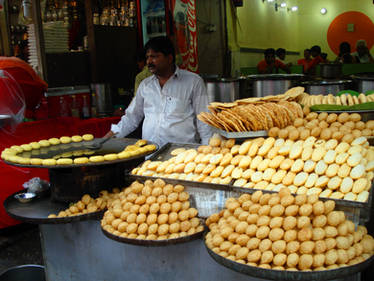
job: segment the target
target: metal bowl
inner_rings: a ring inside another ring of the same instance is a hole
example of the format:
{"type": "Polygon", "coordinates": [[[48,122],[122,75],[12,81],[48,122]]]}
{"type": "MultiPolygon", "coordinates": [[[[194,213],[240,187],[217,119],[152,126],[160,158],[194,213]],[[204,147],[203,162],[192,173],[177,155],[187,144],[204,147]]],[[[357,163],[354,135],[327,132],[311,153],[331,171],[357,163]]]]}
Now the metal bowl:
{"type": "Polygon", "coordinates": [[[36,194],[35,193],[27,192],[20,192],[22,193],[18,193],[14,195],[14,198],[18,200],[19,202],[24,203],[30,202],[32,200],[36,197],[36,194]]]}

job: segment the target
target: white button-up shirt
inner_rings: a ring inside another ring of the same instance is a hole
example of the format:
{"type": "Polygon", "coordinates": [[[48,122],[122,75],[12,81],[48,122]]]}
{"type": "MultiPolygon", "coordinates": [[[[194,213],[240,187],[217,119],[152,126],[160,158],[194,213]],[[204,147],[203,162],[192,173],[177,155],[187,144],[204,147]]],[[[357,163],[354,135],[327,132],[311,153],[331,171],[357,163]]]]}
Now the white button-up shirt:
{"type": "Polygon", "coordinates": [[[124,137],[136,129],[144,117],[142,132],[142,138],[153,142],[161,146],[169,142],[180,143],[200,143],[207,144],[212,134],[211,128],[206,124],[197,119],[197,114],[203,111],[207,111],[208,97],[204,83],[200,76],[194,73],[177,68],[175,72],[161,88],[157,77],[153,75],[143,80],[139,86],[136,95],[132,101],[118,124],[111,127],[111,132],[118,133],[117,137],[124,137]]]}

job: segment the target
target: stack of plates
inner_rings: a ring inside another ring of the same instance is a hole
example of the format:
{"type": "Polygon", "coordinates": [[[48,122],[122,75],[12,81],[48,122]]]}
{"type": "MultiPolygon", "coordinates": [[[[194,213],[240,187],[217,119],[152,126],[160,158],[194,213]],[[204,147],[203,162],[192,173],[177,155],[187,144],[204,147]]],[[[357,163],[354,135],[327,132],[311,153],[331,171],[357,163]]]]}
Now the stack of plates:
{"type": "Polygon", "coordinates": [[[43,29],[45,45],[45,52],[47,53],[69,52],[69,40],[68,25],[62,21],[55,21],[51,22],[43,23],[43,29]]]}
{"type": "Polygon", "coordinates": [[[29,55],[28,62],[34,69],[38,69],[38,58],[36,46],[36,42],[35,29],[34,24],[29,24],[27,25],[28,39],[28,43],[29,55]]]}

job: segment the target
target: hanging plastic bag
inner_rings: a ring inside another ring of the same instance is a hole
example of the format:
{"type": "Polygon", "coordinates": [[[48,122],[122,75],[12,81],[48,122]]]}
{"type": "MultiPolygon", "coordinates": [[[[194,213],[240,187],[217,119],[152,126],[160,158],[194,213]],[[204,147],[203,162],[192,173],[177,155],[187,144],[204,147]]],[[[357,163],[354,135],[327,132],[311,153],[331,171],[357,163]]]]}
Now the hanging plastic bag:
{"type": "Polygon", "coordinates": [[[19,123],[23,121],[25,109],[26,108],[25,99],[22,89],[16,80],[5,70],[0,70],[0,114],[5,123],[1,127],[3,128],[9,126],[12,128],[19,123]]]}

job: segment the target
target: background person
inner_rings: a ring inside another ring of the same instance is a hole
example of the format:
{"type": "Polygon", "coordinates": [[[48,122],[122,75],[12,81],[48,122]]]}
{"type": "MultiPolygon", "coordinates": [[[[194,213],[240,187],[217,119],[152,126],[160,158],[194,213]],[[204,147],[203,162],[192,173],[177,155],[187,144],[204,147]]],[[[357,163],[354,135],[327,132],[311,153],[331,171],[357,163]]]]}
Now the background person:
{"type": "Polygon", "coordinates": [[[304,52],[304,58],[298,60],[297,63],[298,65],[302,65],[303,67],[303,73],[306,73],[310,63],[312,60],[311,56],[311,52],[310,49],[305,49],[304,52]]]}
{"type": "Polygon", "coordinates": [[[368,49],[367,44],[365,40],[361,39],[362,40],[357,40],[356,45],[356,52],[355,52],[351,54],[354,58],[357,63],[374,63],[374,60],[368,49]]]}
{"type": "Polygon", "coordinates": [[[279,60],[278,61],[275,57],[275,51],[273,48],[269,48],[264,51],[264,60],[260,61],[257,66],[258,73],[263,74],[275,73],[279,73],[279,69],[281,69],[290,74],[290,70],[288,66],[287,66],[279,60]]]}
{"type": "Polygon", "coordinates": [[[207,110],[208,101],[208,97],[203,80],[197,74],[184,70],[178,68],[175,63],[175,51],[172,43],[169,38],[161,36],[150,39],[145,47],[146,51],[146,60],[148,68],[152,75],[141,82],[136,95],[118,124],[112,125],[111,130],[105,135],[108,136],[118,133],[117,137],[124,137],[136,129],[143,118],[142,138],[153,142],[161,146],[169,142],[194,143],[200,143],[207,144],[212,134],[211,129],[208,125],[197,119],[197,115],[201,112],[207,110]]]}
{"type": "Polygon", "coordinates": [[[355,63],[356,61],[356,60],[351,54],[351,47],[349,43],[347,42],[342,42],[339,46],[339,54],[335,61],[336,62],[347,64],[348,63],[355,63]]]}
{"type": "Polygon", "coordinates": [[[286,50],[283,48],[278,48],[276,51],[276,55],[279,59],[280,60],[289,67],[293,65],[292,64],[291,62],[287,63],[285,62],[286,54],[286,50]]]}

